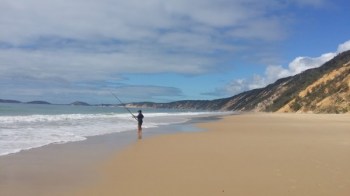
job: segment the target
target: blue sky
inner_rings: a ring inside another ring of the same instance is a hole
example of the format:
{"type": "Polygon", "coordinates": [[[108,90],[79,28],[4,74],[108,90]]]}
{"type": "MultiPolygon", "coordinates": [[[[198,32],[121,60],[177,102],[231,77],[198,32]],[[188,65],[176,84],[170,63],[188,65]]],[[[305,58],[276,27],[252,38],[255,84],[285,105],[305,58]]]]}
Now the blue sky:
{"type": "Polygon", "coordinates": [[[45,100],[55,103],[68,103],[78,100],[94,103],[116,103],[114,97],[110,95],[110,91],[115,92],[124,102],[142,101],[166,102],[187,99],[214,99],[228,97],[247,90],[263,87],[282,77],[293,75],[310,68],[319,66],[341,52],[350,49],[349,2],[344,0],[272,0],[268,1],[254,0],[148,0],[144,1],[128,0],[97,0],[93,1],[77,0],[72,1],[56,0],[0,0],[0,99],[17,99],[22,101],[45,100]]]}

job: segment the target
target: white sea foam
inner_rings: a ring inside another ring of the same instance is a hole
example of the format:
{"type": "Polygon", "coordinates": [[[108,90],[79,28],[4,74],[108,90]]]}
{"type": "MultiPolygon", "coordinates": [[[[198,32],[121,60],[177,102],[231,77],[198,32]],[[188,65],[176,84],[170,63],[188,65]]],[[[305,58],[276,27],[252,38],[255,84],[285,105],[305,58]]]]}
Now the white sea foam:
{"type": "MultiPolygon", "coordinates": [[[[135,129],[135,119],[131,118],[130,114],[126,113],[105,113],[101,114],[68,114],[46,115],[29,115],[7,116],[0,116],[0,156],[13,153],[54,143],[61,143],[84,140],[89,136],[93,136],[119,132],[130,131],[135,129]]],[[[200,116],[217,115],[223,113],[201,112],[195,112],[167,113],[145,113],[144,127],[147,128],[156,127],[162,125],[185,122],[195,116],[200,116]]]]}

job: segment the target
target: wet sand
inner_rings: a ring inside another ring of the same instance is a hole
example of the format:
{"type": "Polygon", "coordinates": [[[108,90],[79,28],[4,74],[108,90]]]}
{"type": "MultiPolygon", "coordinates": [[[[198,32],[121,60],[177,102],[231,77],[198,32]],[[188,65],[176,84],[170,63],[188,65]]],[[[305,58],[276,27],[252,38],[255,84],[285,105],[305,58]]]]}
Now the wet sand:
{"type": "MultiPolygon", "coordinates": [[[[136,129],[134,131],[97,136],[90,137],[86,140],[78,142],[73,142],[62,144],[53,144],[16,153],[4,156],[0,156],[0,196],[57,196],[68,195],[75,190],[97,182],[100,175],[99,167],[113,156],[129,145],[138,142],[136,129]]],[[[192,126],[192,121],[184,124],[177,124],[145,129],[143,135],[145,139],[157,135],[188,131],[196,131],[199,129],[192,126]]]]}
{"type": "Polygon", "coordinates": [[[199,195],[203,196],[224,195],[257,196],[327,196],[331,195],[342,196],[350,196],[350,115],[278,114],[245,114],[229,116],[217,122],[203,123],[198,126],[209,130],[204,132],[188,133],[182,133],[171,135],[163,135],[143,140],[128,147],[120,153],[113,156],[100,167],[100,175],[94,184],[65,195],[121,195],[125,196],[186,195],[199,195]]]}

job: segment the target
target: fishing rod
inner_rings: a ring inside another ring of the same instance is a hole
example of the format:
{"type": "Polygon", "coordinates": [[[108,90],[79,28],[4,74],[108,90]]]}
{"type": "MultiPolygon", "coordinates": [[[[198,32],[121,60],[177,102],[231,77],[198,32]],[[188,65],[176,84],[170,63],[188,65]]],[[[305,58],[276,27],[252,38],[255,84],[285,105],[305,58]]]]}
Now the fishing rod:
{"type": "Polygon", "coordinates": [[[125,105],[115,94],[110,91],[110,92],[123,106],[132,116],[134,118],[137,120],[136,116],[128,109],[125,105]]]}

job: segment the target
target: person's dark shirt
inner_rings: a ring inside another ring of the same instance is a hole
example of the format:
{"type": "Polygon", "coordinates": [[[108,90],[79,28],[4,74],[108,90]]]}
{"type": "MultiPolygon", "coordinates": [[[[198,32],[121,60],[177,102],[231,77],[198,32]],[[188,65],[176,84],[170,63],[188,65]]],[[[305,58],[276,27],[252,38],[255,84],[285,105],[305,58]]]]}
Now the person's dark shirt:
{"type": "Polygon", "coordinates": [[[142,113],[139,113],[137,117],[138,122],[143,122],[143,119],[144,117],[142,113]]]}

